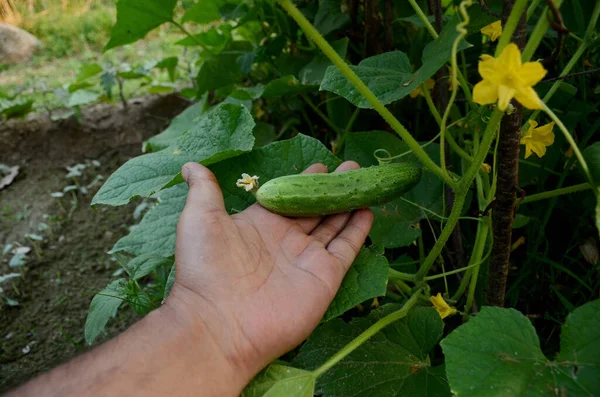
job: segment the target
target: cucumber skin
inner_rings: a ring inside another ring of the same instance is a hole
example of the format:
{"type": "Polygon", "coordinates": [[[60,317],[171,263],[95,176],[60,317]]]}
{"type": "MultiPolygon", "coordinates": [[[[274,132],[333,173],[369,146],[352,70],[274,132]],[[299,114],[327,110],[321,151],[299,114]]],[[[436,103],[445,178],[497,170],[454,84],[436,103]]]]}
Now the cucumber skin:
{"type": "Polygon", "coordinates": [[[395,199],[412,188],[419,183],[422,173],[421,166],[416,163],[394,163],[336,173],[301,174],[285,176],[273,179],[261,186],[256,193],[256,198],[260,205],[275,213],[286,216],[311,217],[345,212],[357,209],[382,205],[395,199]]]}

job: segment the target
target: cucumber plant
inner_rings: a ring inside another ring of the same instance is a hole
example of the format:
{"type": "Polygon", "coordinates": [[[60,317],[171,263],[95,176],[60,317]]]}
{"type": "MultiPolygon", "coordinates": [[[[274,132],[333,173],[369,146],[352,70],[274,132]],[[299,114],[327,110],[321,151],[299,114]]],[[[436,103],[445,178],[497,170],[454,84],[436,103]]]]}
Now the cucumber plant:
{"type": "Polygon", "coordinates": [[[160,305],[174,281],[175,227],[188,193],[179,171],[190,160],[209,166],[224,188],[225,206],[230,213],[241,211],[258,200],[266,207],[288,215],[311,215],[370,206],[376,216],[367,245],[362,249],[320,325],[303,345],[260,373],[243,393],[248,396],[452,395],[595,395],[600,393],[599,292],[597,261],[599,148],[596,137],[600,122],[596,117],[598,77],[587,70],[600,62],[596,29],[600,2],[582,0],[560,9],[562,1],[508,0],[488,5],[470,0],[457,1],[229,0],[147,0],[144,8],[132,6],[137,0],[120,0],[117,4],[117,21],[106,50],[137,41],[159,25],[171,24],[182,32],[181,46],[199,55],[190,67],[194,76],[193,94],[197,102],[173,120],[167,129],[144,144],[146,153],[123,164],[96,193],[92,205],[122,205],[137,197],[159,199],[136,226],[111,249],[129,277],[115,280],[93,298],[85,330],[86,341],[91,344],[124,301],[141,315],[160,305]],[[333,170],[342,160],[355,160],[365,169],[344,175],[295,175],[317,161],[333,170]],[[242,174],[249,185],[256,175],[263,186],[255,193],[234,187],[242,174]],[[373,170],[386,169],[381,179],[373,170]]]}

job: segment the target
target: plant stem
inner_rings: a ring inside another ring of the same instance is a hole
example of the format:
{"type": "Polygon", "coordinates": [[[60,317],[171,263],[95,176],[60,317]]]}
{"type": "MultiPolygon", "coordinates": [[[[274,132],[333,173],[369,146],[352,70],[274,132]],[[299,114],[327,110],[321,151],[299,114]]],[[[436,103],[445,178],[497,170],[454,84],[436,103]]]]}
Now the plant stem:
{"type": "Polygon", "coordinates": [[[391,268],[389,268],[388,273],[389,278],[396,280],[409,281],[414,281],[414,274],[404,273],[391,268]]]}
{"type": "MultiPolygon", "coordinates": [[[[430,22],[418,4],[413,0],[409,0],[409,2],[415,11],[430,34],[435,41],[439,36],[435,29],[430,22]]],[[[463,75],[459,69],[457,73],[459,83],[463,90],[465,97],[471,108],[475,108],[476,106],[472,100],[472,96],[466,79],[463,75]]]]}
{"type": "Polygon", "coordinates": [[[356,349],[383,328],[406,316],[411,308],[415,305],[422,290],[418,289],[405,303],[401,309],[384,317],[371,326],[334,355],[318,368],[311,372],[315,378],[317,378],[322,375],[356,349]]]}
{"type": "MultiPolygon", "coordinates": [[[[526,19],[529,20],[533,14],[535,10],[539,4],[540,0],[533,0],[527,10],[526,19]]],[[[563,1],[561,0],[557,0],[557,2],[559,1],[563,1]]]]}
{"type": "MultiPolygon", "coordinates": [[[[589,45],[593,42],[595,31],[595,27],[600,16],[600,1],[597,1],[583,40],[559,76],[560,77],[566,76],[577,63],[589,45]]],[[[551,87],[543,99],[546,103],[550,100],[561,84],[561,80],[557,80],[551,87]]],[[[540,110],[536,110],[530,117],[529,120],[535,120],[539,114],[540,110]]],[[[557,4],[560,0],[556,0],[557,4]]]]}
{"type": "MultiPolygon", "coordinates": [[[[494,171],[497,176],[495,180],[495,204],[493,209],[492,222],[493,244],[490,262],[489,279],[489,292],[487,298],[487,305],[504,307],[504,301],[511,249],[512,233],[512,224],[514,218],[518,179],[521,128],[523,115],[522,105],[513,100],[515,111],[511,114],[505,115],[501,123],[500,134],[497,144],[497,162],[494,166],[494,171]]],[[[513,40],[521,49],[526,44],[526,33],[525,14],[522,8],[517,19],[518,23],[515,27],[513,40]]],[[[503,20],[514,18],[515,10],[519,0],[504,0],[503,20]]]]}
{"type": "MultiPolygon", "coordinates": [[[[548,18],[546,17],[548,13],[548,7],[545,7],[542,13],[543,17],[539,19],[533,31],[530,36],[522,54],[522,61],[526,62],[530,61],[532,57],[539,45],[543,39],[550,25],[548,18]]],[[[561,6],[562,0],[553,0],[557,8],[561,6]]],[[[529,18],[529,14],[530,10],[528,10],[527,20],[529,18]]]]}
{"type": "Polygon", "coordinates": [[[447,223],[430,252],[425,261],[415,276],[416,281],[422,281],[433,265],[436,259],[440,254],[454,227],[460,218],[460,216],[468,191],[488,152],[503,114],[504,113],[496,109],[492,114],[488,122],[483,139],[473,160],[459,184],[456,190],[455,202],[447,223]]]}
{"type": "Polygon", "coordinates": [[[351,116],[345,128],[344,132],[347,133],[351,132],[351,131],[356,120],[360,112],[360,108],[357,107],[351,116]]]}
{"type": "Polygon", "coordinates": [[[184,26],[177,22],[173,20],[172,19],[171,23],[177,27],[180,31],[186,35],[200,47],[201,47],[203,51],[206,51],[212,55],[216,55],[214,53],[207,48],[206,48],[204,44],[198,40],[198,38],[194,36],[188,31],[184,28],[184,26]]]}
{"type": "Polygon", "coordinates": [[[278,0],[279,3],[298,24],[307,36],[322,50],[325,55],[340,71],[367,101],[385,120],[405,142],[422,164],[449,185],[455,187],[456,183],[453,179],[443,173],[441,169],[426,153],[406,129],[386,107],[379,100],[337,53],[316,29],[312,25],[290,0],[278,0]]]}
{"type": "Polygon", "coordinates": [[[467,320],[473,304],[478,278],[479,272],[481,265],[483,253],[488,234],[489,234],[489,222],[482,222],[478,224],[477,235],[480,238],[476,240],[476,246],[473,252],[473,260],[477,260],[479,264],[472,270],[470,278],[469,288],[467,296],[467,300],[465,305],[463,321],[467,320]]]}
{"type": "Polygon", "coordinates": [[[498,58],[502,52],[505,47],[510,43],[519,22],[523,16],[523,12],[527,4],[527,0],[516,0],[513,5],[511,9],[510,14],[503,27],[503,30],[497,46],[496,48],[495,57],[498,58]]]}
{"type": "Polygon", "coordinates": [[[430,276],[425,277],[424,280],[426,281],[433,280],[455,274],[463,272],[473,268],[478,265],[477,262],[476,264],[470,265],[457,269],[450,271],[437,274],[430,276]]]}
{"type": "Polygon", "coordinates": [[[544,192],[535,194],[525,197],[521,204],[523,204],[541,200],[549,199],[554,197],[592,189],[592,186],[588,183],[579,184],[563,188],[561,188],[544,192]]]}
{"type": "MultiPolygon", "coordinates": [[[[577,145],[572,136],[568,130],[559,118],[549,109],[545,103],[542,103],[542,110],[554,121],[561,131],[571,146],[575,155],[577,158],[584,173],[588,179],[590,184],[593,189],[595,194],[598,195],[595,183],[589,170],[587,163],[577,145]]],[[[600,4],[600,1],[597,3],[600,4]]]]}
{"type": "Polygon", "coordinates": [[[300,94],[303,99],[316,114],[331,128],[334,132],[339,133],[339,129],[310,99],[307,94],[300,94]]]}

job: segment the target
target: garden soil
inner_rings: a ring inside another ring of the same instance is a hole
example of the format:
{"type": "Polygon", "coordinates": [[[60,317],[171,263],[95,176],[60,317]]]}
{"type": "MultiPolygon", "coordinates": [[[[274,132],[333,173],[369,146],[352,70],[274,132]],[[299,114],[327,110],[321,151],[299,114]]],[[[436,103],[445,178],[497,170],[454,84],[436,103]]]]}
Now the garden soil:
{"type": "MultiPolygon", "coordinates": [[[[127,160],[140,154],[142,141],[166,128],[170,119],[190,104],[176,95],[142,97],[131,101],[126,112],[119,106],[102,104],[83,110],[81,124],[74,117],[54,122],[45,115],[36,115],[23,120],[0,123],[0,163],[21,168],[13,183],[0,191],[0,275],[22,271],[22,277],[1,284],[6,296],[18,302],[18,307],[0,303],[0,394],[90,348],[85,346],[83,331],[88,308],[93,295],[108,284],[119,267],[107,253],[114,243],[128,232],[128,227],[136,222],[133,218],[134,203],[121,207],[90,207],[90,200],[101,183],[91,187],[87,195],[67,193],[63,199],[52,198],[50,193],[59,191],[74,182],[66,177],[66,167],[81,163],[90,164],[78,182],[89,185],[99,174],[106,177],[127,160]],[[50,223],[54,237],[39,243],[40,256],[31,250],[22,268],[9,268],[8,263],[12,255],[2,255],[1,248],[10,243],[32,246],[23,235],[28,233],[47,234],[38,231],[39,222],[50,223]],[[43,215],[55,217],[56,221],[48,222],[43,215]]],[[[98,343],[124,330],[138,318],[131,310],[124,309],[110,322],[106,334],[98,338],[98,343]]]]}

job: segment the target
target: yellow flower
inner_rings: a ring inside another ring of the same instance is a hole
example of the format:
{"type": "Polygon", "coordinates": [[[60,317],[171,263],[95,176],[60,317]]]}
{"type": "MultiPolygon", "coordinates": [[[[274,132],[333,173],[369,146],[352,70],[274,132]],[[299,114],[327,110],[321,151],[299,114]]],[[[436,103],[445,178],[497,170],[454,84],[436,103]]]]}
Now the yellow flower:
{"type": "Polygon", "coordinates": [[[259,185],[258,182],[259,177],[257,176],[251,176],[243,172],[242,177],[242,178],[237,180],[236,185],[238,187],[244,188],[246,192],[248,192],[257,189],[259,185]]]}
{"type": "MultiPolygon", "coordinates": [[[[410,94],[409,94],[411,98],[414,98],[420,95],[420,96],[424,96],[424,94],[422,88],[422,84],[416,87],[410,94]]],[[[434,87],[435,83],[434,79],[429,78],[427,79],[426,79],[424,83],[427,90],[429,91],[434,87]]]]}
{"type": "Polygon", "coordinates": [[[492,42],[496,41],[500,36],[502,33],[502,25],[500,20],[497,21],[487,25],[480,30],[481,33],[489,37],[492,42]]]}
{"type": "Polygon", "coordinates": [[[529,126],[527,131],[520,141],[521,144],[524,144],[526,149],[525,158],[528,158],[532,153],[536,153],[539,158],[543,157],[546,152],[546,147],[552,145],[554,141],[554,134],[552,130],[555,124],[554,121],[541,127],[537,127],[538,123],[533,120],[529,120],[529,126]]]}
{"type": "Polygon", "coordinates": [[[481,167],[484,172],[488,174],[491,172],[491,167],[490,165],[486,163],[482,163],[482,165],[481,167]]]}
{"type": "Polygon", "coordinates": [[[473,92],[473,100],[477,103],[483,105],[498,102],[498,108],[504,112],[513,97],[525,107],[529,109],[541,109],[541,101],[532,87],[536,84],[548,73],[539,62],[527,62],[522,64],[520,51],[516,44],[512,43],[506,46],[498,58],[482,54],[478,69],[483,80],[475,85],[473,92]]]}
{"type": "Polygon", "coordinates": [[[432,296],[430,299],[431,302],[440,315],[442,319],[451,315],[457,313],[457,310],[447,304],[441,295],[441,293],[438,293],[437,296],[432,296]]]}

